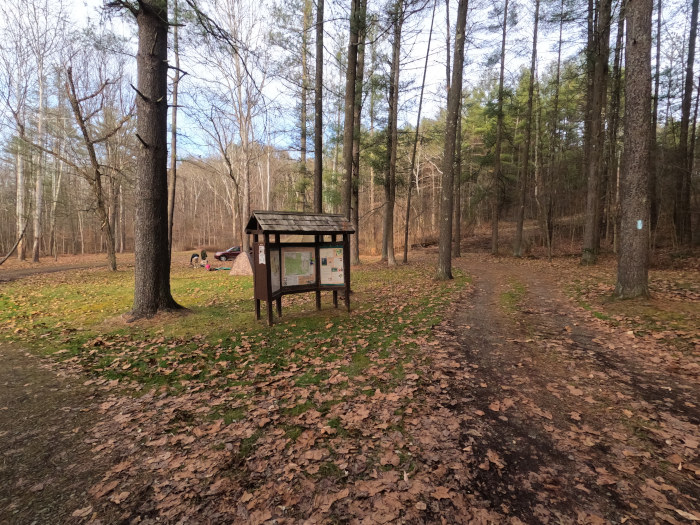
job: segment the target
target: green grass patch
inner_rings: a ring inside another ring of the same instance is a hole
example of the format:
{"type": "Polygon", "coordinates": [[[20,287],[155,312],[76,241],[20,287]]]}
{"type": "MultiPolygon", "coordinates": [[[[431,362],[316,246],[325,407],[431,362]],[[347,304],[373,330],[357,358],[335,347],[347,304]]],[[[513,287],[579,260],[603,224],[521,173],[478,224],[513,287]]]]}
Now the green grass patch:
{"type": "Polygon", "coordinates": [[[304,427],[296,425],[285,425],[284,428],[285,432],[285,436],[293,442],[295,442],[304,431],[304,427]]]}
{"type": "Polygon", "coordinates": [[[234,422],[244,419],[247,413],[245,409],[241,407],[228,409],[223,409],[218,407],[210,412],[208,416],[209,420],[216,420],[223,419],[225,425],[228,425],[234,422]]]}
{"type": "Polygon", "coordinates": [[[286,408],[283,411],[284,414],[291,417],[295,417],[300,415],[310,410],[316,406],[312,401],[306,401],[305,403],[299,404],[292,407],[286,408]]]}
{"type": "Polygon", "coordinates": [[[322,463],[319,469],[317,476],[320,478],[328,478],[341,479],[345,477],[345,473],[334,463],[330,461],[322,463]]]}
{"type": "MultiPolygon", "coordinates": [[[[134,381],[149,387],[179,391],[201,385],[225,387],[250,386],[274,376],[294,364],[298,367],[292,380],[296,386],[325,388],[329,373],[328,364],[345,360],[340,369],[349,379],[335,384],[334,389],[355,388],[354,378],[365,374],[381,360],[392,375],[392,384],[404,380],[403,363],[416,359],[417,338],[429,335],[431,328],[442,321],[445,304],[469,281],[461,271],[455,269],[453,281],[437,282],[430,277],[432,268],[422,263],[391,268],[375,265],[362,265],[353,272],[352,314],[330,307],[330,293],[324,293],[322,311],[315,311],[313,293],[284,297],[284,318],[270,328],[254,319],[252,304],[252,277],[229,277],[228,272],[204,272],[188,268],[172,268],[171,283],[173,295],[188,310],[128,324],[124,317],[133,302],[133,272],[127,271],[109,272],[101,269],[36,276],[6,284],[0,297],[0,328],[5,339],[62,359],[73,359],[91,375],[123,381],[134,381]]],[[[365,388],[387,387],[392,385],[375,385],[370,378],[365,388]]],[[[221,413],[221,418],[234,420],[238,415],[234,412],[228,417],[221,413]]]]}
{"type": "Polygon", "coordinates": [[[509,289],[499,295],[501,307],[510,312],[514,312],[518,310],[521,303],[526,293],[526,288],[522,283],[515,281],[509,281],[509,289]]]}
{"type": "Polygon", "coordinates": [[[242,439],[239,450],[238,455],[240,459],[244,459],[250,456],[253,452],[256,444],[262,435],[262,430],[258,429],[251,436],[247,438],[242,439]]]}

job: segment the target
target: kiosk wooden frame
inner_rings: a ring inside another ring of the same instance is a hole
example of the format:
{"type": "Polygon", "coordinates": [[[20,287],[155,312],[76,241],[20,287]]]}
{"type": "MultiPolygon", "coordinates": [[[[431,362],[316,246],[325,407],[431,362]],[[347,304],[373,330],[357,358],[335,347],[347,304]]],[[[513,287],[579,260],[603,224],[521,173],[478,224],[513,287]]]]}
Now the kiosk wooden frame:
{"type": "Polygon", "coordinates": [[[350,312],[350,235],[356,231],[343,215],[266,211],[254,211],[246,227],[246,234],[253,234],[253,263],[255,307],[256,319],[261,317],[261,301],[267,301],[268,326],[273,324],[272,302],[276,301],[277,316],[282,317],[281,297],[288,294],[316,292],[316,309],[321,310],[321,290],[333,291],[333,305],[338,308],[338,291],[343,289],[345,306],[350,312]],[[313,236],[314,242],[298,241],[282,242],[281,235],[294,236],[313,236]]]}

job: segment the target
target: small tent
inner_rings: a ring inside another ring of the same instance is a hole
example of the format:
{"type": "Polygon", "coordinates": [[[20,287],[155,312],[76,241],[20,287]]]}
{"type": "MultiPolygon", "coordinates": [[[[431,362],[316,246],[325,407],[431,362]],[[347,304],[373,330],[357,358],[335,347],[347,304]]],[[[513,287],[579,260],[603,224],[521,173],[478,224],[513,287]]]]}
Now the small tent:
{"type": "Polygon", "coordinates": [[[229,275],[236,276],[253,276],[253,265],[252,256],[248,253],[242,253],[236,257],[232,264],[231,271],[230,269],[229,275]]]}

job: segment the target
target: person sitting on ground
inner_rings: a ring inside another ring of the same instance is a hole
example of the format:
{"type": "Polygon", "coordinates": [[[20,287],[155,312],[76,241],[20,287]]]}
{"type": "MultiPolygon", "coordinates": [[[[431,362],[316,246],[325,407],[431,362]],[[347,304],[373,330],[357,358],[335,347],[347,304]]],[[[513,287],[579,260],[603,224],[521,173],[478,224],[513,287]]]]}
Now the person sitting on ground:
{"type": "Polygon", "coordinates": [[[200,257],[201,266],[203,266],[203,267],[208,263],[207,258],[207,253],[205,249],[201,250],[200,257]]]}
{"type": "Polygon", "coordinates": [[[190,266],[194,267],[198,267],[199,265],[199,256],[197,253],[193,253],[191,256],[190,261],[190,266]]]}

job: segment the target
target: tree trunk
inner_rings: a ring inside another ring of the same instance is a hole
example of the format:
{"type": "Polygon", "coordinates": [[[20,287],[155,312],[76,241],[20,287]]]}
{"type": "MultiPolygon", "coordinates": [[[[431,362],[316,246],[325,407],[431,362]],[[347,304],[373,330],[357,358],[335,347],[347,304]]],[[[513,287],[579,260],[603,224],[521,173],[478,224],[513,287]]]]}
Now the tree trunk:
{"type": "Polygon", "coordinates": [[[622,77],[622,60],[624,29],[624,4],[620,6],[613,66],[612,82],[608,115],[608,130],[607,149],[604,166],[606,196],[605,201],[605,212],[606,241],[610,241],[611,234],[615,229],[618,220],[617,193],[618,150],[617,146],[620,116],[622,77]]]}
{"type": "Polygon", "coordinates": [[[120,182],[119,189],[119,219],[120,223],[119,232],[120,239],[119,246],[119,252],[124,254],[126,242],[126,216],[124,207],[123,188],[120,182]]]}
{"type": "Polygon", "coordinates": [[[18,260],[24,261],[26,257],[26,242],[24,233],[26,228],[27,219],[25,213],[25,184],[24,161],[24,153],[25,143],[21,135],[17,140],[16,163],[16,211],[17,223],[16,228],[17,238],[20,239],[17,251],[18,260]]]}
{"type": "Polygon", "coordinates": [[[439,253],[437,272],[437,279],[452,279],[451,253],[452,249],[453,194],[455,148],[457,140],[457,126],[460,115],[460,102],[462,91],[462,84],[466,22],[468,4],[468,0],[459,0],[458,3],[455,36],[454,59],[451,85],[448,96],[442,182],[440,217],[439,253]]]}
{"type": "Polygon", "coordinates": [[[64,165],[61,160],[57,159],[58,168],[54,170],[52,178],[52,199],[50,212],[51,248],[51,252],[54,257],[54,260],[57,260],[58,252],[57,254],[56,223],[57,220],[56,213],[62,180],[64,165]]]}
{"type": "Polygon", "coordinates": [[[70,66],[67,70],[67,78],[66,89],[74,117],[83,137],[83,141],[88,153],[91,167],[91,174],[88,169],[81,174],[88,182],[93,190],[96,203],[96,209],[102,230],[107,238],[108,267],[112,271],[116,271],[115,241],[104,191],[101,168],[95,150],[95,142],[90,138],[86,119],[83,115],[76,90],[70,66]]]}
{"type": "MultiPolygon", "coordinates": [[[[416,128],[409,172],[409,180],[407,192],[406,217],[405,219],[403,263],[407,265],[409,238],[409,228],[411,205],[411,192],[413,179],[416,168],[416,157],[419,138],[423,98],[429,60],[433,29],[437,0],[435,0],[433,6],[431,21],[422,81],[418,108],[416,128]]],[[[449,39],[449,30],[448,32],[448,41],[449,39]]]]}
{"type": "MultiPolygon", "coordinates": [[[[538,200],[540,211],[540,221],[542,233],[545,237],[548,254],[548,258],[551,262],[553,247],[554,213],[553,209],[554,191],[554,176],[555,166],[559,164],[560,145],[559,126],[559,106],[563,37],[563,27],[565,12],[565,0],[561,0],[559,18],[559,30],[556,73],[555,77],[551,126],[550,143],[545,179],[540,186],[542,195],[538,200]]],[[[541,117],[541,104],[538,110],[538,117],[541,117]]]]}
{"type": "Polygon", "coordinates": [[[177,175],[177,123],[178,101],[178,95],[180,76],[180,61],[179,50],[178,27],[178,0],[174,0],[173,11],[173,47],[175,63],[175,69],[173,83],[173,92],[171,134],[170,169],[171,181],[168,204],[168,250],[172,254],[173,229],[177,175]]]}
{"type": "Polygon", "coordinates": [[[625,90],[626,102],[625,112],[624,157],[621,178],[621,202],[622,210],[621,233],[616,294],[620,298],[648,297],[649,217],[648,184],[651,128],[651,70],[652,0],[628,0],[626,8],[627,25],[625,90]]]}
{"type": "Polygon", "coordinates": [[[351,0],[349,39],[347,55],[347,66],[344,104],[345,112],[343,142],[343,153],[344,175],[341,202],[342,213],[349,221],[351,218],[351,212],[353,157],[354,112],[355,106],[358,46],[359,30],[359,0],[351,0]]]}
{"type": "Polygon", "coordinates": [[[522,257],[522,246],[525,205],[528,187],[530,150],[532,131],[535,72],[537,56],[537,43],[539,18],[540,0],[536,0],[535,5],[535,14],[533,34],[533,41],[531,57],[531,64],[528,91],[528,100],[526,114],[526,127],[523,160],[520,175],[520,197],[518,209],[515,241],[514,246],[514,257],[522,257]]]}
{"type": "Polygon", "coordinates": [[[394,216],[398,131],[397,127],[398,113],[398,100],[400,69],[400,59],[402,28],[404,17],[404,7],[403,0],[396,0],[394,5],[393,26],[392,60],[389,84],[389,112],[387,134],[387,170],[384,187],[385,191],[385,201],[383,239],[382,259],[392,266],[396,264],[394,249],[394,229],[393,224],[394,216]]]}
{"type": "Polygon", "coordinates": [[[505,0],[503,18],[499,83],[497,108],[497,122],[494,157],[494,170],[492,184],[491,207],[492,233],[492,241],[491,252],[494,256],[498,254],[498,223],[500,208],[500,183],[502,176],[501,169],[501,155],[504,117],[503,112],[504,82],[505,58],[505,52],[507,29],[507,21],[509,0],[505,0]]]}
{"type": "Polygon", "coordinates": [[[462,98],[460,95],[460,104],[458,110],[458,116],[456,134],[455,159],[454,187],[453,208],[454,217],[453,218],[453,243],[454,243],[452,256],[455,258],[461,257],[461,205],[462,148],[462,98]]]}
{"type": "Polygon", "coordinates": [[[358,13],[358,52],[356,68],[355,91],[353,117],[353,132],[352,155],[353,153],[351,188],[351,221],[356,233],[351,237],[351,265],[360,264],[359,247],[359,210],[360,164],[360,149],[362,102],[363,101],[362,92],[364,77],[367,0],[359,0],[358,13]]]}
{"type": "Polygon", "coordinates": [[[587,195],[582,255],[581,264],[595,264],[599,249],[600,211],[600,185],[604,158],[603,153],[605,141],[603,114],[607,91],[610,28],[612,0],[598,0],[598,5],[594,34],[593,53],[593,67],[592,98],[590,129],[590,141],[588,155],[586,160],[587,186],[587,195]]]}
{"type": "Polygon", "coordinates": [[[658,205],[656,184],[657,178],[657,158],[659,151],[657,140],[658,116],[660,81],[661,50],[662,0],[658,0],[657,9],[656,38],[656,51],[655,55],[656,59],[655,69],[652,117],[651,144],[649,188],[650,206],[650,227],[652,232],[655,232],[658,219],[658,205]]]}
{"type": "Polygon", "coordinates": [[[690,204],[691,182],[691,159],[689,153],[690,149],[688,143],[693,90],[695,49],[697,33],[699,4],[700,0],[692,0],[692,5],[685,78],[681,109],[680,136],[678,155],[679,161],[679,168],[676,183],[676,194],[675,219],[676,233],[680,244],[689,244],[691,240],[691,211],[690,204]]]}
{"type": "Polygon", "coordinates": [[[324,14],[324,0],[317,0],[316,35],[316,56],[315,89],[315,102],[314,107],[315,115],[314,140],[314,212],[319,213],[323,213],[323,199],[322,195],[323,175],[323,69],[323,46],[324,14]]]}
{"type": "Polygon", "coordinates": [[[134,234],[135,240],[135,281],[134,304],[131,314],[133,319],[155,315],[158,311],[181,308],[172,297],[170,289],[170,255],[168,250],[167,223],[167,50],[168,20],[167,0],[142,0],[136,16],[138,27],[137,78],[137,134],[140,144],[137,154],[136,202],[134,234]]]}
{"type": "Polygon", "coordinates": [[[592,111],[593,105],[593,88],[595,65],[594,57],[595,53],[595,7],[594,0],[588,0],[587,13],[587,41],[585,51],[586,77],[586,98],[584,118],[583,155],[582,173],[587,174],[587,163],[590,156],[592,111]]]}
{"type": "Polygon", "coordinates": [[[308,133],[307,129],[308,113],[308,93],[310,88],[308,59],[309,53],[309,32],[311,29],[312,4],[311,0],[304,0],[303,9],[303,26],[302,37],[301,60],[302,72],[300,120],[300,169],[302,180],[307,179],[307,143],[308,133]]]}
{"type": "MultiPolygon", "coordinates": [[[[40,248],[42,233],[43,186],[43,152],[38,150],[38,159],[35,186],[33,234],[32,262],[39,262],[40,258],[40,248]]],[[[38,76],[38,90],[39,102],[38,115],[37,138],[41,146],[44,146],[43,137],[44,105],[44,96],[43,61],[39,59],[38,76]]]]}
{"type": "Polygon", "coordinates": [[[237,85],[237,98],[236,105],[240,146],[242,152],[241,167],[242,180],[238,186],[242,191],[241,200],[242,198],[241,209],[242,215],[239,224],[241,235],[241,248],[244,253],[248,253],[250,246],[250,241],[249,237],[245,232],[245,223],[250,215],[251,209],[250,205],[251,197],[250,187],[251,169],[251,134],[252,126],[251,109],[249,98],[243,96],[243,79],[246,74],[243,70],[242,60],[237,52],[234,56],[234,66],[236,71],[237,85]]]}

